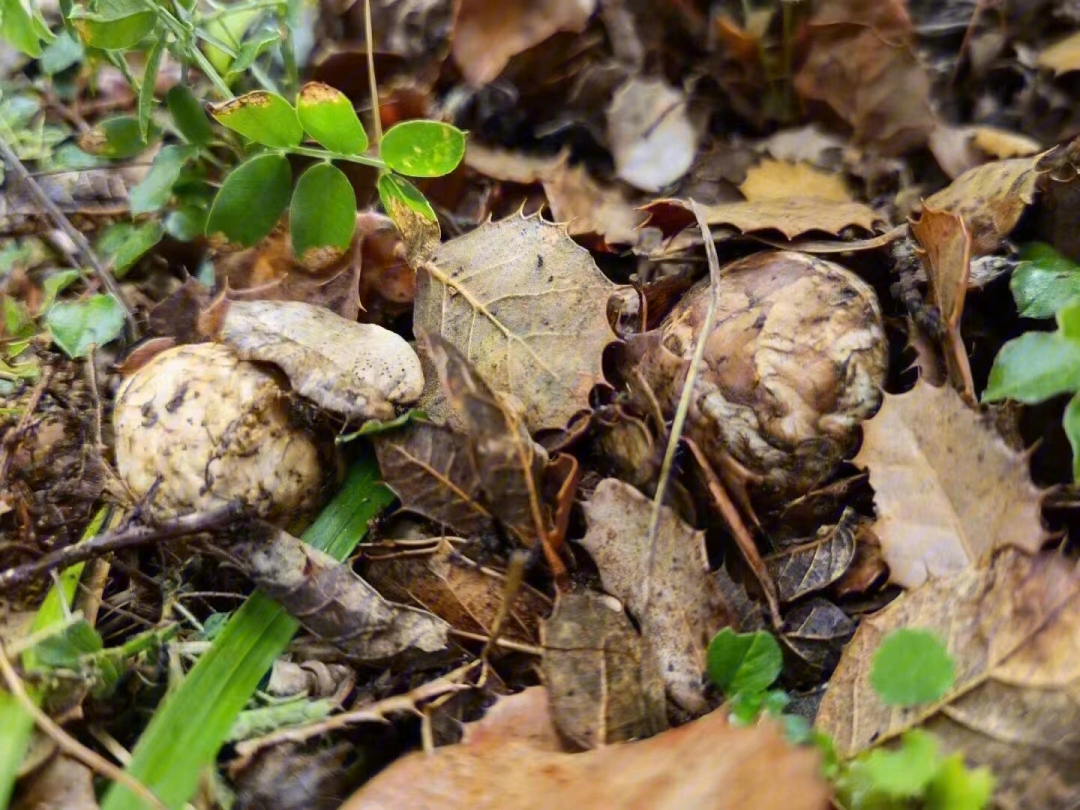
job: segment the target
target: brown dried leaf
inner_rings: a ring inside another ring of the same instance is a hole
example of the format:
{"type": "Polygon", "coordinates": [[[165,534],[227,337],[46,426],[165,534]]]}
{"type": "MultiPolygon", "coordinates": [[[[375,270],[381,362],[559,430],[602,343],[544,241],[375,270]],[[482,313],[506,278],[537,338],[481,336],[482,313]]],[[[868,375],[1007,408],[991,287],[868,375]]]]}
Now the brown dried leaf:
{"type": "Polygon", "coordinates": [[[1048,537],[1041,524],[1040,493],[1030,480],[1027,456],[1012,451],[997,433],[983,425],[975,411],[967,407],[951,387],[934,388],[920,381],[912,391],[902,395],[886,395],[878,415],[863,424],[864,441],[854,463],[869,470],[879,517],[873,528],[881,541],[893,582],[912,589],[930,578],[946,576],[983,561],[995,550],[1011,545],[1031,552],[1038,550],[1048,537]]]}
{"type": "Polygon", "coordinates": [[[484,85],[497,78],[512,57],[538,44],[559,31],[582,32],[595,8],[595,0],[544,0],[522,4],[502,2],[498,0],[461,0],[457,5],[453,32],[452,55],[467,81],[475,85],[484,85]]]}
{"type": "Polygon", "coordinates": [[[805,162],[767,159],[748,170],[745,179],[739,188],[748,202],[792,198],[791,189],[798,189],[800,196],[809,197],[837,202],[852,202],[851,193],[842,175],[821,170],[805,162]]]}
{"type": "Polygon", "coordinates": [[[765,558],[766,567],[777,588],[779,599],[785,603],[790,603],[808,594],[822,590],[837,580],[846,572],[854,557],[858,515],[847,509],[838,524],[821,530],[817,538],[810,542],[790,547],[765,558]]]}
{"type": "MultiPolygon", "coordinates": [[[[456,553],[448,540],[443,540],[431,554],[387,557],[370,559],[365,572],[368,580],[387,598],[397,602],[415,604],[447,622],[454,629],[476,634],[490,635],[505,594],[505,578],[499,573],[479,566],[456,553]]],[[[500,636],[526,643],[537,644],[539,640],[539,623],[551,610],[550,599],[526,584],[519,588],[500,636]]]]}
{"type": "Polygon", "coordinates": [[[229,304],[216,337],[232,347],[242,359],[273,363],[284,371],[296,391],[327,409],[353,419],[389,419],[393,417],[395,404],[410,404],[418,399],[423,389],[423,376],[419,360],[407,342],[397,334],[373,324],[362,324],[347,320],[323,308],[299,302],[267,301],[236,301],[229,304]]]}
{"type": "Polygon", "coordinates": [[[549,810],[555,806],[585,810],[642,807],[659,810],[750,808],[757,810],[826,810],[830,788],[819,775],[819,757],[808,747],[793,748],[774,725],[764,724],[738,729],[729,727],[724,710],[643,741],[613,745],[580,754],[563,753],[550,719],[546,689],[535,687],[496,703],[481,722],[467,725],[462,744],[437,749],[433,756],[418,752],[396,761],[347,800],[340,810],[458,810],[466,806],[474,810],[549,810]]]}
{"type": "Polygon", "coordinates": [[[856,548],[854,558],[848,569],[831,589],[831,594],[838,599],[864,594],[888,581],[889,569],[884,559],[880,541],[868,525],[864,523],[856,530],[856,548]]]}
{"type": "Polygon", "coordinates": [[[989,765],[997,781],[996,801],[999,807],[1064,808],[1080,803],[1080,744],[1074,731],[1080,724],[1080,705],[1075,698],[1080,684],[1080,575],[1074,563],[1053,552],[1032,556],[1010,549],[997,555],[989,567],[962,571],[954,576],[931,581],[863,621],[844,654],[820,707],[816,724],[833,737],[838,752],[843,756],[892,740],[911,727],[922,726],[936,735],[947,749],[962,752],[971,766],[989,765]],[[957,682],[938,702],[904,711],[881,704],[870,684],[868,662],[886,633],[901,627],[919,627],[936,633],[946,644],[956,664],[957,682]]]}
{"type": "Polygon", "coordinates": [[[554,723],[565,738],[584,749],[653,736],[668,727],[661,676],[644,656],[641,639],[627,618],[620,603],[611,597],[588,591],[562,593],[550,618],[543,623],[544,653],[541,671],[548,690],[554,723]]]}
{"type": "Polygon", "coordinates": [[[703,533],[690,528],[668,507],[663,507],[655,550],[648,546],[648,529],[652,508],[651,502],[630,485],[615,479],[602,480],[584,507],[588,530],[580,543],[596,562],[605,590],[620,599],[637,621],[643,637],[656,654],[669,696],[688,712],[701,714],[707,707],[704,696],[705,648],[712,636],[736,618],[724,597],[725,587],[735,587],[724,570],[709,573],[703,533]],[[646,593],[650,552],[655,555],[656,564],[651,585],[651,598],[646,593]]]}
{"type": "Polygon", "coordinates": [[[1051,69],[1057,74],[1080,70],[1080,32],[1076,32],[1042,50],[1038,57],[1037,63],[1039,67],[1051,69]]]}
{"type": "Polygon", "coordinates": [[[690,168],[697,153],[698,134],[689,116],[687,98],[684,93],[661,78],[632,76],[617,89],[606,112],[608,145],[615,163],[616,175],[642,191],[656,192],[680,179],[690,168]]]}
{"type": "Polygon", "coordinates": [[[930,80],[914,49],[912,25],[904,0],[868,3],[864,0],[827,0],[818,4],[809,24],[810,50],[795,80],[795,86],[802,98],[825,102],[853,128],[856,142],[872,145],[886,154],[899,154],[924,144],[935,123],[930,97],[930,80]]]}
{"type": "Polygon", "coordinates": [[[448,627],[442,620],[425,611],[388,602],[370,585],[355,574],[349,566],[268,524],[260,524],[243,532],[240,540],[227,548],[229,555],[261,589],[301,622],[307,630],[338,647],[357,660],[382,663],[404,656],[441,651],[446,648],[448,627]]]}
{"type": "Polygon", "coordinates": [[[477,536],[492,525],[492,516],[483,502],[481,482],[473,464],[468,437],[445,427],[428,423],[414,422],[402,430],[378,434],[372,437],[384,482],[400,499],[404,509],[424,516],[441,526],[446,526],[467,537],[477,536]]]}
{"type": "Polygon", "coordinates": [[[944,189],[932,195],[924,201],[924,206],[935,211],[954,213],[962,216],[972,238],[971,251],[973,258],[995,252],[1003,238],[1009,234],[1028,205],[1033,202],[1040,173],[1038,165],[1043,155],[991,162],[969,170],[944,189]]]}
{"type": "Polygon", "coordinates": [[[442,245],[433,258],[419,269],[414,320],[421,331],[442,336],[459,349],[493,390],[514,396],[524,406],[524,418],[530,432],[566,426],[575,414],[589,409],[588,397],[593,387],[603,382],[602,357],[605,347],[616,339],[606,318],[607,300],[615,287],[598,269],[588,252],[575,244],[562,227],[535,217],[513,216],[484,226],[442,245]]]}
{"type": "Polygon", "coordinates": [[[94,774],[89,767],[75,759],[64,754],[60,754],[53,757],[46,765],[36,770],[24,780],[9,810],[45,810],[52,808],[67,810],[98,810],[99,806],[94,789],[94,774]]]}
{"type": "Polygon", "coordinates": [[[781,630],[780,641],[788,653],[784,672],[785,678],[799,684],[817,685],[830,675],[840,659],[843,645],[849,641],[856,628],[856,623],[842,610],[833,603],[819,597],[815,597],[796,606],[786,615],[781,630]]]}
{"type": "MultiPolygon", "coordinates": [[[[703,206],[709,226],[730,226],[743,233],[752,233],[771,230],[779,231],[788,240],[813,231],[823,231],[834,235],[846,228],[854,226],[870,232],[884,221],[873,209],[863,204],[852,202],[838,202],[816,198],[795,196],[781,199],[768,199],[758,202],[734,202],[703,206]]],[[[676,199],[662,199],[649,204],[642,209],[651,215],[645,226],[659,228],[666,237],[679,232],[695,221],[688,202],[676,199]]]]}
{"type": "Polygon", "coordinates": [[[963,218],[957,213],[939,211],[924,205],[920,219],[910,225],[912,234],[921,246],[920,253],[926,273],[933,302],[940,312],[945,328],[945,341],[944,354],[951,384],[962,392],[967,402],[975,405],[976,399],[967,351],[960,333],[960,323],[969,282],[972,240],[963,218]]]}

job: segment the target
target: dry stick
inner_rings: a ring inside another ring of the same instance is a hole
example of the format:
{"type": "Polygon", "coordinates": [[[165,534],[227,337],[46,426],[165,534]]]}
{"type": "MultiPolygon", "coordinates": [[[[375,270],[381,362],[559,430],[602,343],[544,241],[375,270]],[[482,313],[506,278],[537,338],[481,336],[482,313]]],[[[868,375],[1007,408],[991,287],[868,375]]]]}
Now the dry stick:
{"type": "Polygon", "coordinates": [[[93,269],[107,291],[115,297],[124,311],[127,337],[131,342],[138,338],[138,329],[131,310],[116,281],[101,263],[85,238],[41,188],[6,141],[0,136],[0,155],[22,185],[30,191],[31,195],[52,220],[73,242],[93,269]]]}
{"type": "Polygon", "coordinates": [[[36,705],[27,693],[22,682],[10,661],[2,645],[0,645],[0,674],[7,689],[21,706],[34,720],[39,729],[56,743],[61,751],[80,762],[93,771],[115,782],[120,783],[152,805],[163,810],[169,810],[167,806],[143,784],[93,751],[85,747],[71,736],[36,705]]]}
{"type": "Polygon", "coordinates": [[[482,660],[486,661],[497,642],[512,608],[522,588],[528,557],[527,552],[518,550],[511,555],[509,561],[504,582],[503,597],[489,632],[489,637],[482,650],[480,656],[482,660]]]}
{"type": "Polygon", "coordinates": [[[185,515],[151,526],[130,527],[101,534],[87,542],[67,547],[46,555],[38,560],[15,568],[0,572],[0,590],[25,582],[43,573],[56,568],[66,567],[110,552],[159,540],[165,540],[212,530],[226,525],[242,513],[238,504],[230,504],[205,512],[185,515]]]}
{"type": "Polygon", "coordinates": [[[374,143],[379,144],[382,139],[381,113],[374,64],[374,50],[373,31],[371,17],[371,5],[370,0],[364,0],[365,22],[365,37],[367,52],[367,63],[369,75],[369,83],[373,115],[373,127],[374,143]]]}

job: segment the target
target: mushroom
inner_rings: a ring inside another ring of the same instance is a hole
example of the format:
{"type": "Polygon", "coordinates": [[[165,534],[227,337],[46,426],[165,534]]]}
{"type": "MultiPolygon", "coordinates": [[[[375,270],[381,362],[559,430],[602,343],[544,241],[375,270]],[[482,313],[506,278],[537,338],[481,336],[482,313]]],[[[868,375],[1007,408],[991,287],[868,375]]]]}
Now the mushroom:
{"type": "MultiPolygon", "coordinates": [[[[685,431],[720,469],[732,457],[754,476],[754,497],[769,506],[806,493],[831,475],[856,442],[859,422],[873,415],[880,405],[888,358],[880,308],[872,289],[853,273],[832,262],[796,252],[776,251],[751,255],[724,268],[719,279],[717,316],[706,343],[685,431]]],[[[711,292],[707,278],[691,289],[657,329],[633,339],[632,355],[668,419],[675,411],[710,302],[711,292]]]]}

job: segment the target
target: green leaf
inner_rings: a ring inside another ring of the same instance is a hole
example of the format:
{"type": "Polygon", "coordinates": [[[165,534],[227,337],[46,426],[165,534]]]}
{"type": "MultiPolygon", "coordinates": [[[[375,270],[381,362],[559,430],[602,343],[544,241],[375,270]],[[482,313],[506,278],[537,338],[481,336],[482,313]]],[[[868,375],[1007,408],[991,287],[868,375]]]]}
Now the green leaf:
{"type": "Polygon", "coordinates": [[[783,665],[782,653],[778,644],[771,634],[761,631],[740,635],[729,628],[724,628],[710,642],[707,653],[707,670],[712,681],[729,699],[740,694],[750,695],[764,692],[778,677],[783,665]]]}
{"type": "Polygon", "coordinates": [[[450,173],[459,165],[465,154],[465,134],[452,125],[434,121],[419,120],[399,123],[386,132],[379,146],[380,157],[390,168],[404,175],[415,177],[436,177],[450,173]]]}
{"type": "Polygon", "coordinates": [[[82,278],[79,270],[67,269],[49,275],[43,282],[43,300],[39,309],[39,313],[47,312],[61,292],[82,278]]]}
{"type": "MultiPolygon", "coordinates": [[[[247,10],[237,9],[232,13],[217,18],[206,24],[206,35],[238,51],[242,46],[242,41],[247,31],[263,12],[257,8],[247,10]]],[[[216,70],[222,74],[228,73],[233,57],[216,46],[208,44],[205,47],[206,56],[216,70]]]]}
{"type": "Polygon", "coordinates": [[[36,332],[32,319],[24,304],[12,296],[5,295],[0,300],[0,311],[3,317],[5,335],[12,338],[23,338],[31,336],[36,332]]]}
{"type": "Polygon", "coordinates": [[[169,212],[164,221],[165,230],[167,234],[178,241],[187,242],[194,240],[205,233],[208,213],[205,208],[194,205],[188,205],[169,212]]]}
{"type": "Polygon", "coordinates": [[[168,39],[167,35],[163,34],[154,43],[147,55],[143,77],[140,85],[137,110],[141,136],[144,140],[148,139],[152,112],[155,99],[154,95],[158,72],[168,39]]]}
{"type": "Polygon", "coordinates": [[[223,233],[229,240],[245,246],[252,246],[272,231],[288,203],[291,189],[291,170],[287,159],[281,154],[266,154],[250,159],[227,176],[212,205],[206,228],[208,234],[223,233]]]}
{"type": "Polygon", "coordinates": [[[67,31],[63,31],[56,38],[43,52],[40,59],[40,65],[43,72],[51,77],[62,72],[80,61],[84,55],[84,49],[81,43],[71,36],[67,31]]]}
{"type": "Polygon", "coordinates": [[[1080,390],[1080,344],[1065,337],[1062,333],[1030,332],[1006,343],[995,359],[990,373],[987,387],[982,396],[984,403],[1008,398],[1026,403],[1038,403],[1057,395],[1080,390]]]}
{"type": "Polygon", "coordinates": [[[1072,449],[1074,481],[1080,481],[1080,393],[1070,400],[1065,410],[1063,418],[1063,427],[1072,449]]]}
{"type": "MultiPolygon", "coordinates": [[[[230,619],[226,627],[176,690],[168,694],[135,746],[128,771],[171,808],[178,808],[194,794],[205,768],[213,762],[237,718],[276,659],[284,651],[300,624],[259,591],[254,594],[230,619]]],[[[307,542],[341,560],[349,555],[366,533],[370,519],[394,500],[393,494],[379,483],[379,469],[370,453],[352,466],[342,489],[303,537],[307,542]]],[[[122,785],[114,782],[101,804],[102,810],[145,810],[145,802],[122,785]]]]}
{"type": "Polygon", "coordinates": [[[320,82],[310,82],[301,89],[297,102],[297,110],[300,121],[307,134],[329,151],[345,155],[360,154],[367,150],[369,143],[367,135],[349,99],[336,89],[320,82]]]}
{"type": "Polygon", "coordinates": [[[0,7],[0,38],[32,58],[39,58],[43,55],[42,43],[50,43],[55,37],[50,31],[35,3],[28,0],[5,0],[0,7]]]}
{"type": "Polygon", "coordinates": [[[118,278],[123,278],[136,262],[158,243],[164,234],[163,225],[157,221],[151,221],[132,228],[130,232],[113,255],[113,274],[118,278]]]}
{"type": "Polygon", "coordinates": [[[388,215],[401,227],[397,214],[404,209],[420,215],[424,218],[433,222],[437,222],[436,214],[428,201],[420,191],[412,184],[404,179],[391,174],[382,174],[377,183],[381,202],[388,215]]]}
{"type": "Polygon", "coordinates": [[[157,14],[138,0],[112,0],[111,2],[100,4],[97,12],[86,12],[76,8],[71,17],[72,23],[86,44],[105,50],[127,50],[132,48],[151,33],[157,25],[157,14]]]}
{"type": "Polygon", "coordinates": [[[166,102],[175,125],[181,134],[189,143],[199,146],[207,146],[213,138],[213,129],[200,103],[188,87],[181,85],[177,85],[170,89],[166,96],[166,102]]]}
{"type": "Polygon", "coordinates": [[[120,303],[112,295],[98,294],[80,301],[56,303],[45,315],[45,323],[50,329],[54,343],[73,359],[85,356],[92,345],[103,346],[119,336],[124,326],[124,311],[120,303]]]}
{"type": "Polygon", "coordinates": [[[226,102],[210,106],[210,114],[223,125],[256,142],[274,148],[290,148],[299,145],[303,137],[303,130],[294,108],[280,95],[264,91],[254,91],[226,102]]]}
{"type": "Polygon", "coordinates": [[[79,139],[79,146],[86,152],[92,155],[112,159],[123,159],[136,155],[148,147],[148,139],[143,137],[137,118],[122,116],[102,121],[92,129],[82,134],[79,139]]]}
{"type": "Polygon", "coordinates": [[[165,206],[171,196],[173,186],[179,178],[183,165],[197,153],[196,148],[191,146],[170,145],[162,148],[154,160],[150,170],[144,179],[130,191],[129,202],[132,216],[159,210],[165,206]]]}
{"type": "Polygon", "coordinates": [[[1056,318],[1061,334],[1069,340],[1080,345],[1080,301],[1074,301],[1059,308],[1056,314],[1056,318]]]}
{"type": "Polygon", "coordinates": [[[950,756],[940,763],[937,773],[926,790],[925,805],[926,810],[982,810],[990,805],[995,779],[988,768],[981,768],[970,770],[965,767],[962,753],[957,753],[950,756]]]}
{"type": "Polygon", "coordinates": [[[903,734],[901,746],[894,750],[875,749],[859,757],[850,767],[848,777],[853,788],[854,806],[874,806],[869,799],[917,799],[923,796],[938,770],[938,744],[933,735],[921,730],[913,730],[903,734]]]}
{"type": "Polygon", "coordinates": [[[225,74],[226,81],[231,83],[233,79],[248,70],[258,57],[271,47],[281,42],[281,32],[276,30],[262,30],[246,38],[239,49],[235,60],[233,60],[225,74]]]}
{"type": "Polygon", "coordinates": [[[290,229],[294,254],[303,261],[307,252],[331,248],[342,254],[348,247],[355,231],[357,208],[354,190],[343,172],[329,163],[318,163],[306,170],[297,183],[290,207],[290,229]]]}
{"type": "Polygon", "coordinates": [[[1056,251],[1053,247],[1043,243],[1032,243],[1024,246],[1020,258],[1010,280],[1010,287],[1021,316],[1031,318],[1051,318],[1064,303],[1080,295],[1080,266],[1056,251]]]}
{"type": "Polygon", "coordinates": [[[911,706],[933,702],[943,696],[955,681],[955,664],[943,642],[931,632],[912,628],[900,628],[886,635],[873,658],[870,675],[870,682],[878,696],[887,706],[911,706]]]}
{"type": "Polygon", "coordinates": [[[57,632],[47,635],[31,648],[36,659],[34,669],[53,668],[61,668],[77,670],[82,656],[102,650],[104,646],[100,635],[84,618],[76,614],[69,622],[57,628],[57,632]]]}

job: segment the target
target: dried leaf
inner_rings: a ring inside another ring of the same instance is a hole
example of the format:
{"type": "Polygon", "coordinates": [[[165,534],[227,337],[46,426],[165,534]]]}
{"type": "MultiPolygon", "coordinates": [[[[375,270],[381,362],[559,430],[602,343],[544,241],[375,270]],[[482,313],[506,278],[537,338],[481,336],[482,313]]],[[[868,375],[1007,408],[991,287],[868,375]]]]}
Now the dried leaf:
{"type": "Polygon", "coordinates": [[[1064,38],[1044,49],[1039,54],[1037,62],[1039,67],[1051,69],[1056,74],[1060,74],[1080,70],[1080,31],[1064,38]]]}
{"type": "Polygon", "coordinates": [[[854,557],[847,571],[834,585],[831,590],[832,595],[838,599],[864,594],[886,582],[889,574],[889,569],[884,559],[880,541],[867,524],[863,523],[856,530],[856,548],[854,557]]]}
{"type": "Polygon", "coordinates": [[[410,404],[418,399],[423,389],[423,376],[418,358],[405,340],[395,333],[373,324],[360,324],[340,317],[323,308],[299,302],[261,301],[237,301],[229,304],[216,336],[229,345],[244,359],[272,363],[283,369],[296,391],[325,408],[350,418],[387,420],[394,416],[394,404],[410,404]]]}
{"type": "Polygon", "coordinates": [[[244,531],[240,540],[229,545],[228,554],[267,594],[301,622],[308,631],[340,648],[355,659],[372,663],[383,663],[399,657],[440,651],[446,648],[448,626],[440,619],[425,611],[388,602],[370,585],[355,574],[347,563],[342,563],[285,532],[264,523],[244,531]]]}
{"type": "Polygon", "coordinates": [[[988,557],[992,551],[1010,545],[1033,552],[1039,549],[1047,537],[1040,520],[1040,492],[1030,481],[1027,456],[1012,451],[995,431],[985,426],[950,387],[934,388],[920,381],[912,391],[902,395],[886,395],[878,415],[863,424],[864,442],[853,463],[869,470],[879,518],[873,528],[880,539],[893,582],[912,589],[930,577],[948,576],[988,557]]]}
{"type": "Polygon", "coordinates": [[[853,560],[855,552],[855,540],[858,518],[854,512],[847,509],[838,524],[821,530],[817,539],[807,543],[793,546],[764,558],[769,573],[776,585],[780,601],[790,603],[806,595],[826,588],[845,573],[853,560]]]}
{"type": "MultiPolygon", "coordinates": [[[[729,226],[743,233],[750,233],[772,230],[778,231],[788,240],[813,231],[820,231],[835,234],[846,228],[854,226],[870,232],[884,220],[872,209],[862,203],[829,201],[810,197],[788,197],[783,199],[769,199],[758,202],[734,202],[703,206],[709,226],[729,226]]],[[[645,226],[658,228],[667,236],[677,233],[695,221],[688,202],[676,199],[660,199],[642,208],[651,215],[645,226]]]]}
{"type": "Polygon", "coordinates": [[[951,384],[961,392],[969,403],[974,404],[976,400],[967,351],[960,333],[960,325],[970,274],[972,239],[960,214],[939,211],[924,205],[920,220],[911,224],[912,234],[921,246],[920,254],[925,268],[932,298],[942,317],[945,328],[945,356],[951,384]]]}
{"type": "Polygon", "coordinates": [[[595,8],[595,0],[545,0],[523,4],[509,4],[495,0],[462,0],[457,5],[453,34],[452,53],[466,80],[475,85],[484,85],[496,79],[512,57],[538,44],[559,31],[582,32],[595,8]]]}
{"type": "Polygon", "coordinates": [[[631,486],[615,479],[602,480],[584,507],[588,530],[580,542],[597,564],[605,590],[622,601],[639,624],[643,637],[655,652],[669,696],[691,714],[706,711],[703,680],[706,645],[715,633],[733,622],[736,615],[723,596],[727,588],[735,588],[725,571],[708,572],[703,533],[690,528],[668,507],[663,508],[655,549],[648,546],[648,530],[652,503],[631,486]],[[655,554],[656,564],[647,613],[645,607],[649,553],[655,554]]]}
{"type": "Polygon", "coordinates": [[[842,175],[826,172],[805,162],[792,162],[784,160],[764,160],[747,171],[746,180],[738,187],[748,202],[755,202],[792,198],[791,189],[797,189],[800,196],[809,197],[836,202],[853,202],[851,193],[842,175]]]}
{"type": "Polygon", "coordinates": [[[670,730],[644,741],[609,746],[579,754],[563,753],[550,719],[546,690],[536,687],[496,703],[481,722],[467,725],[462,744],[437,749],[433,756],[417,752],[399,760],[360,789],[342,805],[342,810],[457,810],[465,806],[475,810],[549,810],[554,807],[594,810],[619,807],[647,807],[653,810],[681,810],[688,807],[710,810],[734,807],[752,807],[756,810],[826,810],[830,790],[818,773],[818,756],[809,748],[793,748],[773,725],[765,724],[737,729],[729,726],[723,709],[681,728],[670,730]]]}
{"type": "Polygon", "coordinates": [[[403,430],[380,434],[372,438],[385,484],[400,498],[404,509],[426,517],[438,525],[447,527],[466,537],[478,536],[492,525],[492,516],[482,501],[481,482],[472,461],[468,436],[445,427],[423,422],[414,422],[403,430]]]}
{"type": "MultiPolygon", "coordinates": [[[[366,567],[366,577],[385,597],[397,602],[415,604],[447,622],[454,629],[476,634],[490,635],[504,597],[506,585],[504,577],[497,572],[481,567],[456,553],[446,537],[431,554],[387,557],[371,559],[366,567]]],[[[506,621],[502,627],[501,637],[537,645],[539,639],[539,621],[551,611],[550,599],[527,585],[521,585],[506,621]]]]}
{"type": "Polygon", "coordinates": [[[832,736],[839,754],[849,756],[872,745],[886,744],[916,725],[934,733],[948,750],[961,751],[971,766],[989,765],[999,783],[995,801],[1002,807],[1072,807],[1080,800],[1080,748],[1074,731],[1080,723],[1080,707],[1075,698],[1080,679],[1080,575],[1074,563],[1051,551],[1032,557],[1012,549],[998,554],[990,565],[926,583],[863,622],[845,652],[821,704],[817,725],[832,736]],[[938,702],[905,710],[888,707],[878,699],[869,682],[869,658],[889,631],[909,627],[932,631],[944,640],[956,665],[957,680],[938,702]]]}
{"type": "Polygon", "coordinates": [[[633,76],[616,91],[607,113],[607,132],[610,150],[615,162],[616,174],[631,185],[644,191],[655,192],[675,182],[689,170],[697,153],[698,136],[687,112],[687,100],[683,93],[662,79],[633,76]]]}
{"type": "Polygon", "coordinates": [[[664,687],[660,676],[643,654],[641,639],[627,618],[620,603],[611,597],[584,591],[561,594],[551,617],[544,622],[544,653],[541,673],[548,689],[554,723],[564,737],[584,749],[653,736],[667,727],[664,687]]]}
{"type": "Polygon", "coordinates": [[[40,810],[44,808],[62,808],[66,810],[99,810],[94,788],[94,775],[90,768],[70,756],[60,754],[51,758],[48,763],[32,772],[25,780],[12,804],[10,810],[40,810]]]}
{"type": "Polygon", "coordinates": [[[815,597],[794,607],[785,617],[781,630],[780,641],[788,654],[784,674],[785,678],[794,683],[816,685],[829,676],[839,661],[842,649],[855,631],[856,623],[841,609],[825,599],[815,597]]]}
{"type": "Polygon", "coordinates": [[[930,97],[930,80],[914,49],[912,25],[904,0],[868,3],[863,0],[828,0],[817,5],[809,24],[810,50],[795,79],[795,86],[802,98],[825,102],[853,128],[856,142],[871,144],[885,154],[899,154],[924,144],[935,123],[930,97]]]}
{"type": "Polygon", "coordinates": [[[553,225],[537,217],[514,217],[487,224],[441,246],[431,261],[419,268],[414,320],[417,327],[428,333],[440,335],[456,346],[493,390],[511,395],[524,406],[524,418],[530,432],[566,426],[575,414],[589,409],[588,396],[594,386],[603,382],[602,355],[605,347],[616,339],[606,317],[607,300],[615,286],[600,273],[588,252],[576,245],[561,226],[553,225]]]}

